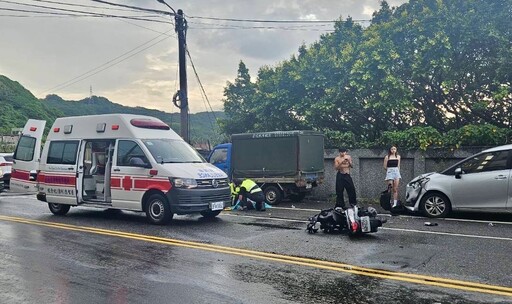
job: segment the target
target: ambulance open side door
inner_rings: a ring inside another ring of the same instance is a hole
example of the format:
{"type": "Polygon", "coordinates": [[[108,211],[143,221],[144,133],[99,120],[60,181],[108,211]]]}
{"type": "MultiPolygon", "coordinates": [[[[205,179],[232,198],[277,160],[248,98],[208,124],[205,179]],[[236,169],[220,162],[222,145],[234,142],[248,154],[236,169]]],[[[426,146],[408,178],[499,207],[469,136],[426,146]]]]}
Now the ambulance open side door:
{"type": "Polygon", "coordinates": [[[10,186],[11,192],[26,193],[34,193],[38,191],[37,175],[41,153],[41,145],[46,121],[29,119],[23,130],[18,142],[13,158],[13,162],[11,175],[10,186]]]}

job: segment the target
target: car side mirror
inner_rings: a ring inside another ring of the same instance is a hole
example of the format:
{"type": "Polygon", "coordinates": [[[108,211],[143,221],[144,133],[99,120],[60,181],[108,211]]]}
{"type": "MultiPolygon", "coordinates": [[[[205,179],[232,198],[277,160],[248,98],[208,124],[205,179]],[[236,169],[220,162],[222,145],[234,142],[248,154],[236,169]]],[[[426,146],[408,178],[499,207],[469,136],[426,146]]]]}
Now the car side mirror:
{"type": "Polygon", "coordinates": [[[463,173],[462,168],[458,167],[457,169],[456,167],[454,174],[455,172],[455,177],[456,179],[460,179],[463,173]]]}

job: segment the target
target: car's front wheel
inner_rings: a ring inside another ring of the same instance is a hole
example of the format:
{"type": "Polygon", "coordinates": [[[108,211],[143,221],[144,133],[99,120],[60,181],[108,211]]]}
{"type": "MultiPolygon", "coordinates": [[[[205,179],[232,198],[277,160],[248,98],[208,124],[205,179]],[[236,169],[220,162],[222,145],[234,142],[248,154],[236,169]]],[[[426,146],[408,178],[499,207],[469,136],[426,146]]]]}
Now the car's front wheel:
{"type": "Polygon", "coordinates": [[[426,216],[432,218],[441,218],[447,216],[451,209],[451,204],[448,198],[444,194],[437,192],[430,192],[425,194],[421,200],[420,205],[420,211],[426,216]]]}

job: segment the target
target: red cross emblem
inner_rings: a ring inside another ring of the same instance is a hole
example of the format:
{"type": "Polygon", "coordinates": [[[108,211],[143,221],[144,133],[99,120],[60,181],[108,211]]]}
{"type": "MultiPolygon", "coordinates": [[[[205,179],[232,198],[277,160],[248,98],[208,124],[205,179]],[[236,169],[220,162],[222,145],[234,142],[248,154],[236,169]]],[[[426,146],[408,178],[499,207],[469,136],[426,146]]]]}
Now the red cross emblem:
{"type": "Polygon", "coordinates": [[[131,190],[132,186],[132,180],[130,176],[125,176],[122,180],[122,185],[125,191],[126,190],[128,191],[131,190]]]}

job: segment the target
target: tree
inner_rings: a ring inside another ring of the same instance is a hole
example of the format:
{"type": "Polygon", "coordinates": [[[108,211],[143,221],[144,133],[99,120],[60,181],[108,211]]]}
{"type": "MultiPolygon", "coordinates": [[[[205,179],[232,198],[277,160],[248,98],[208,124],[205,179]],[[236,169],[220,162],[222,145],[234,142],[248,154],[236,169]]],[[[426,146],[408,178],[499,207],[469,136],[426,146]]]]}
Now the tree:
{"type": "Polygon", "coordinates": [[[253,130],[255,121],[257,115],[254,110],[254,98],[256,87],[251,81],[249,71],[243,61],[240,61],[237,74],[237,77],[233,83],[228,82],[226,87],[224,90],[224,110],[226,115],[226,119],[220,119],[219,122],[221,130],[226,134],[243,133],[253,130]]]}

